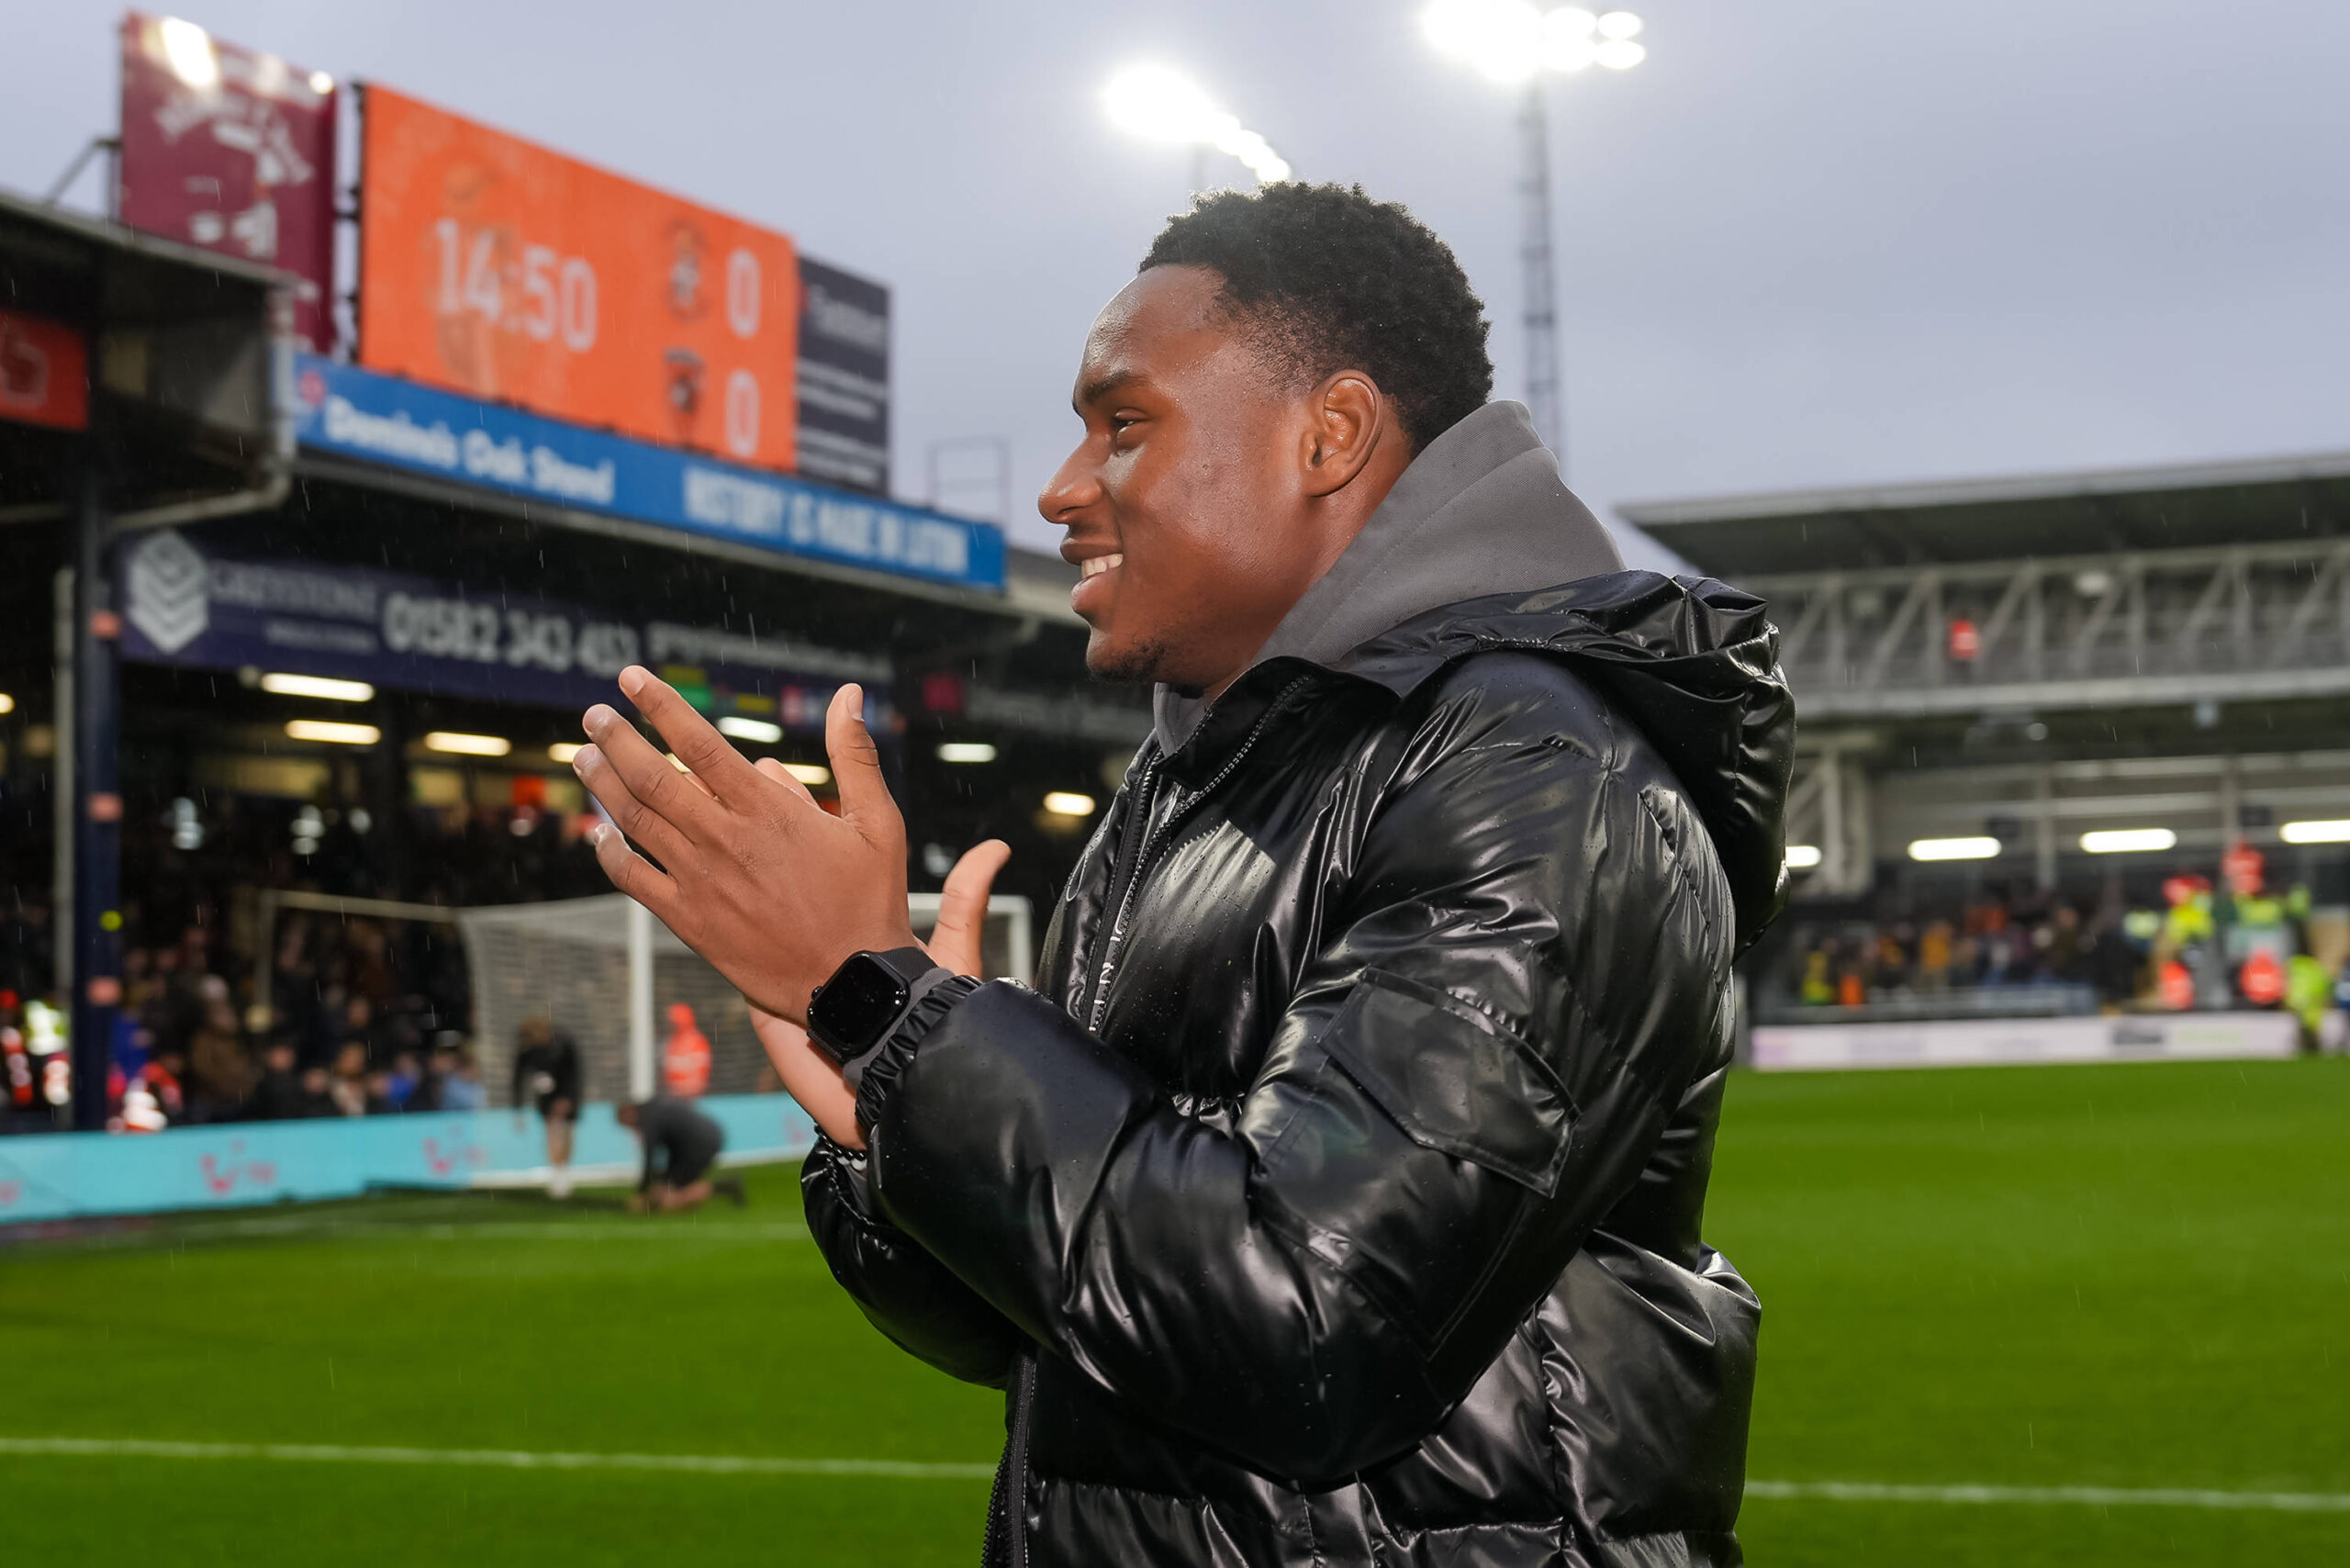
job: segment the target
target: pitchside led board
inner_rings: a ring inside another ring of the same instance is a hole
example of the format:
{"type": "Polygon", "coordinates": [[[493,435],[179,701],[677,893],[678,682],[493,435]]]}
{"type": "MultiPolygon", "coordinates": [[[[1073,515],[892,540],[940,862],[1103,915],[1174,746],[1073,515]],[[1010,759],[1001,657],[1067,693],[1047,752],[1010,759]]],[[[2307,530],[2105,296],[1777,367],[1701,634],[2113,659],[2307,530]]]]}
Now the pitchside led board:
{"type": "Polygon", "coordinates": [[[370,84],[364,95],[359,361],[366,366],[578,422],[783,470],[796,467],[795,370],[800,298],[796,252],[789,237],[724,216],[370,84]]]}

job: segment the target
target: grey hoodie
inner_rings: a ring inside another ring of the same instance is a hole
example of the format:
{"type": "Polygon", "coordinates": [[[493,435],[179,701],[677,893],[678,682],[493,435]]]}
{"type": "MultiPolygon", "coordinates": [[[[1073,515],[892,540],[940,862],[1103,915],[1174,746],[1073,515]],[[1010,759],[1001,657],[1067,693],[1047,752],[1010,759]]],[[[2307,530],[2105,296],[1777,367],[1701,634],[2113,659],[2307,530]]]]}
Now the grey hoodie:
{"type": "MultiPolygon", "coordinates": [[[[1486,595],[1540,589],[1625,568],[1605,527],[1564,486],[1554,458],[1536,436],[1524,404],[1496,400],[1463,419],[1424,447],[1338,560],[1294,605],[1257,654],[1251,665],[1287,655],[1329,666],[1378,634],[1431,609],[1486,595]]],[[[1161,755],[1171,754],[1192,734],[1211,704],[1162,684],[1154,693],[1154,728],[1161,755]]]]}

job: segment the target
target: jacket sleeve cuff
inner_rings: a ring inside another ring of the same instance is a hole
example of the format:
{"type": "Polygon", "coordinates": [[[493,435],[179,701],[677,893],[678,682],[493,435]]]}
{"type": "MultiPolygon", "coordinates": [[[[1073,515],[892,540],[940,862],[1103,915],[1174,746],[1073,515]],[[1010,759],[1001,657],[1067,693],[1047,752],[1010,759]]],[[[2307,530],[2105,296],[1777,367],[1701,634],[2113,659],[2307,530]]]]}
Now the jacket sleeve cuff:
{"type": "Polygon", "coordinates": [[[943,977],[919,992],[914,1002],[888,1036],[871,1052],[850,1066],[859,1124],[868,1131],[878,1125],[895,1088],[922,1042],[956,1005],[981,986],[979,980],[941,972],[943,977]]]}

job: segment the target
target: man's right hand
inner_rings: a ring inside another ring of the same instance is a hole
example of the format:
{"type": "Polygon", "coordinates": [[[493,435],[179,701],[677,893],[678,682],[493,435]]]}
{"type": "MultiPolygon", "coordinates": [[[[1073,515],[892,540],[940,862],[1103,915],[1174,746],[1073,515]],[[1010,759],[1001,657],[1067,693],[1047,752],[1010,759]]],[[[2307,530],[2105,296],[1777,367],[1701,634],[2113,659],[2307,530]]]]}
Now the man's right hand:
{"type": "MultiPolygon", "coordinates": [[[[750,1004],[752,1025],[785,1087],[831,1140],[844,1148],[861,1150],[866,1144],[856,1116],[856,1101],[837,1066],[811,1042],[804,1028],[750,1004]]],[[[945,880],[936,924],[924,947],[935,962],[959,975],[981,978],[981,941],[991,883],[1010,857],[1010,847],[1001,840],[987,840],[966,852],[945,880]]]]}

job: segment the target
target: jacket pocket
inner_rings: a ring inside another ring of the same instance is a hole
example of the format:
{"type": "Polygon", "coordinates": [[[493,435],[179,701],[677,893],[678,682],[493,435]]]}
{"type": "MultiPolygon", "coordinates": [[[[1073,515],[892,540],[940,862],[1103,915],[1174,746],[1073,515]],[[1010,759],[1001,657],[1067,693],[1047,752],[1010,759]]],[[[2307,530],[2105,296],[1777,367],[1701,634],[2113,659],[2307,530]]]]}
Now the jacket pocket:
{"type": "Polygon", "coordinates": [[[1555,1072],[1525,1040],[1457,997],[1405,977],[1371,969],[1362,979],[1324,1036],[1324,1048],[1413,1141],[1496,1172],[1547,1197],[1554,1194],[1570,1147],[1577,1108],[1555,1072]]]}

